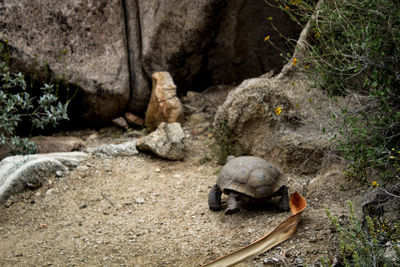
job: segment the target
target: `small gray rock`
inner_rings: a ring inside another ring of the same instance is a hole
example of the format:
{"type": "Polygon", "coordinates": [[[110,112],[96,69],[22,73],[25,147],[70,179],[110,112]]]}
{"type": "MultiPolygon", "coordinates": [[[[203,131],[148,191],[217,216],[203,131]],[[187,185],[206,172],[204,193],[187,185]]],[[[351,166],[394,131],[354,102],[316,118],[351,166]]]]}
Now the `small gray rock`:
{"type": "Polygon", "coordinates": [[[57,177],[61,177],[66,173],[60,170],[57,170],[55,173],[57,177]]]}
{"type": "Polygon", "coordinates": [[[145,199],[140,197],[141,198],[136,198],[135,201],[136,204],[144,204],[145,203],[145,199]]]}
{"type": "Polygon", "coordinates": [[[117,118],[112,120],[113,123],[117,126],[126,130],[130,129],[129,128],[128,124],[124,117],[119,117],[117,118]]]}
{"type": "Polygon", "coordinates": [[[184,157],[184,144],[185,134],[182,128],[180,123],[166,123],[164,122],[160,124],[156,130],[148,135],[138,139],[136,145],[139,150],[143,150],[150,151],[160,157],[172,160],[182,160],[184,157]]]}

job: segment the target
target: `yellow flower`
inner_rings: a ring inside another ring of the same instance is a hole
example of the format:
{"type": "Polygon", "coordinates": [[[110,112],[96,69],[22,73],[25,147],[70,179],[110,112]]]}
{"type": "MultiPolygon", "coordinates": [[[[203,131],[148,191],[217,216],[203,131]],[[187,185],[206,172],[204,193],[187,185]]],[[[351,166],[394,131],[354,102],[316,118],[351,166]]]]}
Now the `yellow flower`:
{"type": "Polygon", "coordinates": [[[268,20],[272,21],[273,19],[273,17],[268,17],[268,20]]]}
{"type": "Polygon", "coordinates": [[[282,111],[282,107],[280,105],[278,108],[277,107],[275,111],[276,115],[280,115],[282,111]]]}
{"type": "Polygon", "coordinates": [[[374,187],[380,186],[379,185],[377,181],[373,181],[372,184],[373,188],[374,187]]]}
{"type": "Polygon", "coordinates": [[[294,58],[292,64],[293,66],[297,66],[296,65],[298,61],[297,58],[294,58]]]}
{"type": "Polygon", "coordinates": [[[309,69],[310,66],[309,65],[305,65],[304,68],[305,69],[309,69]]]}
{"type": "Polygon", "coordinates": [[[285,6],[285,10],[289,10],[290,9],[289,6],[285,6]]]}
{"type": "Polygon", "coordinates": [[[315,36],[317,39],[320,35],[320,34],[319,32],[315,33],[314,37],[315,36]]]}
{"type": "Polygon", "coordinates": [[[264,42],[268,41],[270,37],[270,35],[269,35],[265,37],[264,42]]]}

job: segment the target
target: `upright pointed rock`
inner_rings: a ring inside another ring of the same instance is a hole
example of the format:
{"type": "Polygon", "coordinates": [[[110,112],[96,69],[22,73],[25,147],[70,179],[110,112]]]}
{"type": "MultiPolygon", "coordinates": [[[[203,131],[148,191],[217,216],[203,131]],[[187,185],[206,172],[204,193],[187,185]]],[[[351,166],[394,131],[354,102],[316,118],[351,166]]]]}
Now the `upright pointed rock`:
{"type": "Polygon", "coordinates": [[[152,76],[153,87],[151,97],[149,104],[147,108],[145,119],[145,125],[152,130],[156,129],[162,122],[172,123],[175,122],[183,122],[184,117],[183,112],[183,107],[179,99],[176,94],[176,87],[171,76],[168,72],[155,72],[152,76]]]}

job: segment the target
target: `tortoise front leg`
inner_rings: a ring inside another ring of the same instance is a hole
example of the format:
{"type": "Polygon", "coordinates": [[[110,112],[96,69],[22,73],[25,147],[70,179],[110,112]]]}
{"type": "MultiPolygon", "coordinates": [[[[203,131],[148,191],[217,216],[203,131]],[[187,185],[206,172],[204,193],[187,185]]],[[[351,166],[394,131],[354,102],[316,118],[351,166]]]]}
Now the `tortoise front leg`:
{"type": "Polygon", "coordinates": [[[222,192],[216,183],[211,189],[208,198],[208,202],[210,210],[217,211],[221,210],[222,209],[221,200],[221,196],[222,192]]]}
{"type": "Polygon", "coordinates": [[[284,185],[276,192],[275,196],[276,195],[280,196],[280,200],[278,204],[278,208],[283,211],[289,211],[290,209],[289,203],[289,199],[288,188],[284,185]]]}
{"type": "Polygon", "coordinates": [[[231,191],[229,194],[228,203],[227,209],[225,210],[225,214],[230,215],[228,214],[232,214],[240,210],[238,200],[239,194],[236,192],[231,191]]]}

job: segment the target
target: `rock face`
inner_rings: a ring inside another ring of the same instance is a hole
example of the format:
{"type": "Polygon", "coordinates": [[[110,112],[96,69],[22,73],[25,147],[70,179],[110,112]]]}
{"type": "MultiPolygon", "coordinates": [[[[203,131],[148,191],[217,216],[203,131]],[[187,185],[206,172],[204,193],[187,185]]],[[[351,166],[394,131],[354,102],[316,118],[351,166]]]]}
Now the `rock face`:
{"type": "Polygon", "coordinates": [[[101,123],[112,119],[125,108],[129,100],[130,93],[128,59],[125,38],[123,12],[120,0],[100,1],[69,0],[65,1],[46,0],[42,1],[7,1],[0,2],[0,40],[8,40],[13,68],[24,73],[38,76],[44,79],[48,78],[45,72],[47,67],[53,73],[54,77],[63,77],[72,85],[79,88],[79,92],[76,97],[76,104],[73,108],[85,118],[95,123],[101,123]],[[44,66],[46,61],[49,66],[44,66]]]}
{"type": "Polygon", "coordinates": [[[275,45],[285,50],[289,50],[285,40],[279,36],[267,19],[269,17],[273,18],[273,22],[284,36],[296,39],[301,30],[298,26],[291,22],[290,18],[283,12],[269,5],[263,0],[256,0],[248,1],[242,0],[220,1],[216,0],[204,1],[173,0],[167,1],[145,0],[147,1],[138,1],[139,7],[142,43],[142,56],[143,68],[148,76],[157,71],[169,71],[180,89],[185,91],[196,88],[205,88],[211,85],[240,82],[244,79],[258,76],[271,70],[278,72],[283,65],[283,60],[280,56],[281,52],[264,42],[265,35],[270,35],[275,45]]]}
{"type": "Polygon", "coordinates": [[[185,135],[181,126],[180,123],[168,123],[162,122],[156,130],[148,135],[138,139],[136,145],[139,150],[143,150],[150,151],[160,157],[172,160],[182,160],[184,157],[184,143],[185,135]]]}
{"type": "Polygon", "coordinates": [[[36,188],[41,186],[41,185],[48,177],[56,174],[56,172],[65,173],[68,169],[77,167],[79,163],[89,155],[83,152],[66,152],[64,153],[57,153],[41,154],[25,156],[14,156],[3,159],[0,163],[0,202],[6,200],[10,195],[21,191],[26,188],[36,188]]]}
{"type": "Polygon", "coordinates": [[[283,64],[279,51],[262,40],[268,34],[275,45],[286,51],[290,51],[285,42],[273,28],[266,18],[271,17],[275,25],[285,37],[296,39],[300,30],[285,13],[266,4],[264,0],[242,0],[222,1],[218,0],[198,1],[115,0],[107,1],[103,0],[95,1],[74,0],[13,1],[8,0],[0,2],[0,40],[8,40],[14,69],[44,79],[48,78],[50,72],[52,77],[61,77],[74,88],[80,89],[69,109],[96,124],[105,123],[127,111],[142,116],[149,102],[151,76],[154,72],[168,71],[177,83],[180,96],[189,90],[204,89],[211,85],[236,83],[250,77],[255,77],[270,70],[278,71],[283,64]]]}
{"type": "Polygon", "coordinates": [[[152,75],[153,83],[153,88],[151,98],[146,112],[145,123],[146,126],[151,129],[155,129],[163,122],[171,123],[176,122],[183,122],[183,107],[179,99],[176,95],[176,87],[172,79],[172,78],[168,72],[157,72],[152,75]]]}

